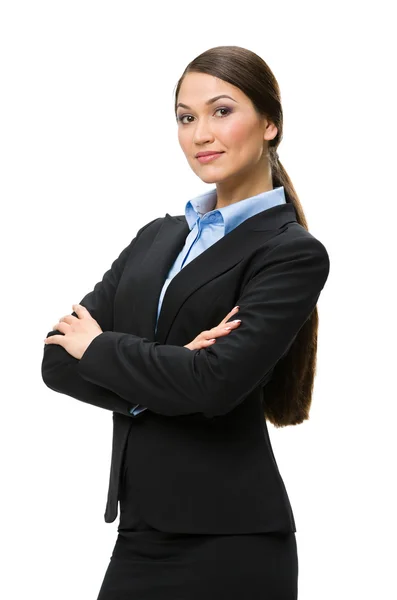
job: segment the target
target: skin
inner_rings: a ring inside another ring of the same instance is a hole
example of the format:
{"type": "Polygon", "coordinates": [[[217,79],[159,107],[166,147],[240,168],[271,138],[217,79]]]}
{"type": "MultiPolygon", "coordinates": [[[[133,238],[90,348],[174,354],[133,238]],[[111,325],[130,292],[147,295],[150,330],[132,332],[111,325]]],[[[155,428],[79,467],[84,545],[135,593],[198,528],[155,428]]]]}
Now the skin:
{"type": "Polygon", "coordinates": [[[96,320],[92,318],[88,310],[80,304],[72,305],[73,311],[77,314],[77,318],[73,315],[67,315],[61,318],[57,324],[53,325],[53,330],[58,330],[65,335],[54,335],[44,339],[44,344],[57,344],[62,346],[69,354],[77,359],[81,359],[84,353],[92,340],[103,332],[96,320]]]}
{"type": "Polygon", "coordinates": [[[217,202],[214,209],[222,207],[272,189],[272,175],[268,157],[268,141],[273,139],[277,134],[277,127],[265,118],[258,115],[250,99],[238,88],[216,77],[201,73],[187,73],[181,85],[177,100],[178,106],[180,102],[191,108],[177,107],[178,138],[179,143],[191,168],[200,179],[207,183],[216,183],[217,195],[217,202]],[[225,151],[222,156],[208,163],[200,163],[195,156],[198,151],[225,151]],[[221,98],[208,106],[205,101],[222,94],[226,94],[232,97],[235,101],[228,98],[221,98]],[[218,110],[222,108],[229,110],[218,110]]]}
{"type": "MultiPolygon", "coordinates": [[[[251,101],[240,89],[220,79],[207,74],[197,73],[190,73],[185,76],[180,88],[178,101],[191,108],[177,107],[178,128],[178,140],[190,166],[200,179],[207,183],[216,183],[217,201],[214,209],[220,208],[266,191],[273,189],[271,170],[268,158],[268,141],[273,139],[277,134],[277,129],[273,123],[257,114],[251,101]],[[221,157],[209,163],[200,163],[195,157],[197,152],[208,150],[225,151],[221,157]],[[226,94],[234,98],[221,98],[207,106],[205,101],[222,94],[226,94]]],[[[98,323],[82,305],[72,305],[73,311],[78,315],[65,315],[53,326],[53,330],[58,330],[65,335],[54,335],[44,339],[44,344],[60,344],[70,355],[80,360],[91,342],[103,332],[98,323]]],[[[200,334],[187,347],[195,349],[214,343],[209,339],[229,334],[230,330],[225,329],[226,320],[239,309],[234,308],[217,326],[200,334]]],[[[233,329],[239,326],[241,322],[228,322],[228,326],[233,329]]]]}

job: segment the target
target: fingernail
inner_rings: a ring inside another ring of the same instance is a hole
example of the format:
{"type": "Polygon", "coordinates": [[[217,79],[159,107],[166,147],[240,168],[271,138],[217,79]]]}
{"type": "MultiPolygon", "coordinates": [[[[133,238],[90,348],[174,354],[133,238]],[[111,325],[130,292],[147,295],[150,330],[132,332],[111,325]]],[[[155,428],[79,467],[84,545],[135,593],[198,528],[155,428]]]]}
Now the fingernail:
{"type": "Polygon", "coordinates": [[[237,320],[232,321],[236,323],[239,322],[241,323],[241,320],[239,319],[235,319],[237,320]]]}
{"type": "Polygon", "coordinates": [[[232,309],[235,310],[236,310],[240,308],[239,306],[236,306],[232,309]]]}

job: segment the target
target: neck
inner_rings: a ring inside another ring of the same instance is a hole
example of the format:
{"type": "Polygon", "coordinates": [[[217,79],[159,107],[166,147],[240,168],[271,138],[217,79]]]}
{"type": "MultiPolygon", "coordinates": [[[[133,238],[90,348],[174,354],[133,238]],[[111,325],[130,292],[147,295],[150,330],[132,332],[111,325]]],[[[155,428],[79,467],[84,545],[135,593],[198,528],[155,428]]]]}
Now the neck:
{"type": "Polygon", "coordinates": [[[214,209],[218,209],[240,201],[245,199],[273,189],[272,176],[271,169],[269,164],[264,168],[262,161],[254,173],[251,172],[249,176],[240,173],[216,184],[217,196],[217,200],[214,209]]]}

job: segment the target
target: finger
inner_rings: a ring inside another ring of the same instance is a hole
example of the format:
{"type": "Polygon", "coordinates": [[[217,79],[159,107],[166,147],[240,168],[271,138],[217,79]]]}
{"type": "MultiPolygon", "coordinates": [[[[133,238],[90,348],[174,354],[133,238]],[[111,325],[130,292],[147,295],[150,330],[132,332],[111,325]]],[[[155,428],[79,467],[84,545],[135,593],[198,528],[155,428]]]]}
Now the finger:
{"type": "Polygon", "coordinates": [[[53,325],[53,330],[58,330],[63,333],[66,333],[68,330],[69,325],[67,323],[61,322],[56,323],[58,324],[53,325]]]}
{"type": "Polygon", "coordinates": [[[73,304],[72,307],[74,311],[78,316],[78,317],[83,316],[90,315],[89,311],[83,306],[79,304],[73,304]]]}
{"type": "Polygon", "coordinates": [[[79,304],[76,304],[72,305],[72,307],[77,314],[87,315],[91,317],[91,313],[89,311],[85,306],[79,304]]]}
{"type": "Polygon", "coordinates": [[[239,309],[239,306],[237,306],[233,308],[219,324],[218,326],[224,324],[232,315],[237,313],[239,309]]]}
{"type": "Polygon", "coordinates": [[[208,341],[211,339],[220,337],[228,334],[234,329],[239,326],[240,323],[231,322],[229,326],[229,323],[226,327],[221,325],[213,328],[207,332],[203,332],[201,338],[197,339],[197,343],[200,343],[208,341]]]}
{"type": "Polygon", "coordinates": [[[222,330],[220,331],[230,330],[237,327],[241,324],[241,320],[232,320],[234,321],[230,321],[222,325],[218,326],[218,329],[222,330]]]}
{"type": "MultiPolygon", "coordinates": [[[[60,323],[67,322],[65,323],[69,322],[67,320],[68,316],[65,316],[60,318],[57,324],[58,326],[60,323]]],[[[72,319],[76,319],[76,317],[71,317],[72,319]]],[[[55,326],[54,329],[56,328],[55,326]]]]}
{"type": "Polygon", "coordinates": [[[227,334],[230,330],[236,328],[241,324],[241,320],[237,320],[233,321],[229,321],[227,324],[223,323],[209,330],[204,331],[196,338],[199,343],[203,340],[207,340],[213,338],[213,335],[218,336],[227,334]]]}
{"type": "Polygon", "coordinates": [[[212,339],[205,340],[201,340],[198,344],[194,349],[198,349],[206,347],[213,344],[217,340],[214,338],[210,338],[212,339]]]}
{"type": "Polygon", "coordinates": [[[65,336],[55,335],[54,335],[46,338],[45,337],[44,343],[47,344],[54,344],[63,345],[63,341],[65,336]]]}
{"type": "Polygon", "coordinates": [[[80,320],[79,319],[73,315],[66,315],[60,319],[59,320],[60,323],[61,321],[70,325],[76,321],[80,320]]]}

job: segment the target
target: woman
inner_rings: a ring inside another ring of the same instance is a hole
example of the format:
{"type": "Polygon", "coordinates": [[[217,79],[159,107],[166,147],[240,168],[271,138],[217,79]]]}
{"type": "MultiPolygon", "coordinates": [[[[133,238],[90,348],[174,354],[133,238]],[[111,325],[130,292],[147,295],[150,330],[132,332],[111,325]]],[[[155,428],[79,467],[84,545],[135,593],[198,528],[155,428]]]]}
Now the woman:
{"type": "Polygon", "coordinates": [[[97,599],[192,600],[205,598],[292,600],[298,597],[298,563],[294,516],[269,440],[266,419],[278,427],[302,423],[309,415],[316,360],[318,319],[316,303],[329,274],[329,256],[323,244],[309,233],[298,197],[276,151],[282,137],[282,111],[278,84],[266,63],[253,52],[234,46],[220,46],[204,52],[188,65],[176,86],[175,105],[179,141],[188,163],[201,180],[217,187],[187,202],[184,216],[158,218],[143,226],[91,292],[47,334],[42,367],[43,380],[53,390],[113,411],[114,428],[111,472],[105,522],[115,521],[120,500],[119,534],[97,599]],[[216,152],[206,158],[198,155],[216,152]]]}

